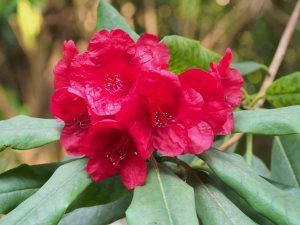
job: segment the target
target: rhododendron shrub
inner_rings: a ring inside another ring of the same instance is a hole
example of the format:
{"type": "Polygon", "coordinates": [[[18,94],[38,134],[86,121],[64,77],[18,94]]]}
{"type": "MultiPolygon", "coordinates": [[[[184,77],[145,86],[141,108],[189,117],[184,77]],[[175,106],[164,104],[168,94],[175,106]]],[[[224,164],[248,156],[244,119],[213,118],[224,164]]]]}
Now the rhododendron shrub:
{"type": "Polygon", "coordinates": [[[129,225],[153,224],[168,225],[206,225],[241,224],[249,225],[260,224],[298,225],[300,212],[299,186],[300,138],[300,107],[297,100],[300,76],[297,72],[270,83],[271,76],[267,75],[258,92],[249,84],[250,76],[266,71],[266,66],[252,62],[233,63],[233,51],[229,48],[221,55],[203,47],[197,41],[175,35],[162,38],[149,34],[136,34],[114,8],[104,0],[100,0],[98,11],[98,30],[91,38],[85,51],[79,51],[74,41],[70,40],[62,42],[62,56],[53,69],[54,90],[50,102],[50,111],[54,118],[48,119],[19,116],[0,122],[0,151],[8,147],[20,150],[32,149],[60,140],[60,151],[67,152],[67,157],[60,162],[37,165],[23,165],[0,174],[0,225],[28,225],[73,225],[108,224],[125,217],[129,225]],[[270,167],[252,153],[255,148],[253,135],[265,135],[274,136],[273,147],[267,150],[272,152],[270,167]],[[266,99],[272,104],[260,104],[266,99]]]}

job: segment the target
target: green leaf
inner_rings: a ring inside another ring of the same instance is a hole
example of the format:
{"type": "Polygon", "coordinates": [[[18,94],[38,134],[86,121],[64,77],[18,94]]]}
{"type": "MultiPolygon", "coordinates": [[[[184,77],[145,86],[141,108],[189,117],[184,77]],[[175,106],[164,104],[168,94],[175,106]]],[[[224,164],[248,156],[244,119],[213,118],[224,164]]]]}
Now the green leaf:
{"type": "Polygon", "coordinates": [[[269,73],[268,68],[268,67],[262,64],[250,61],[245,62],[233,63],[232,62],[231,67],[237,69],[241,75],[246,76],[252,74],[256,72],[262,71],[265,74],[269,73]]]}
{"type": "Polygon", "coordinates": [[[194,178],[193,183],[195,194],[196,205],[197,213],[203,223],[209,225],[235,225],[239,224],[248,225],[252,225],[256,224],[248,217],[238,208],[219,190],[215,186],[210,183],[208,179],[203,176],[200,178],[194,178]]]}
{"type": "Polygon", "coordinates": [[[218,187],[222,192],[224,194],[225,194],[228,199],[232,202],[245,214],[255,222],[258,224],[263,225],[275,225],[272,222],[258,213],[242,198],[235,192],[229,187],[221,181],[215,175],[211,174],[210,173],[210,177],[214,180],[218,187]]]}
{"type": "Polygon", "coordinates": [[[91,181],[88,175],[85,171],[86,165],[86,159],[80,159],[82,160],[77,160],[59,167],[53,175],[43,187],[33,195],[4,217],[0,222],[1,225],[38,225],[46,225],[57,224],[58,222],[63,216],[67,208],[74,200],[91,182],[91,181]]]}
{"type": "Polygon", "coordinates": [[[9,212],[26,199],[35,193],[49,179],[54,172],[61,164],[55,163],[50,164],[44,164],[31,166],[27,165],[21,165],[18,167],[5,172],[0,175],[0,214],[5,214],[9,212]]]}
{"type": "Polygon", "coordinates": [[[242,157],[236,154],[226,153],[214,150],[210,150],[203,153],[202,157],[219,178],[236,192],[250,204],[256,211],[265,216],[274,222],[279,225],[295,225],[299,224],[300,206],[300,201],[289,194],[277,188],[259,176],[247,165],[242,157]]]}
{"type": "Polygon", "coordinates": [[[121,29],[128,33],[134,40],[138,40],[139,35],[134,32],[130,27],[126,21],[119,13],[116,9],[105,0],[100,0],[99,3],[97,11],[97,29],[100,30],[104,29],[109,30],[113,30],[111,29],[117,28],[121,29]]]}
{"type": "Polygon", "coordinates": [[[131,202],[132,198],[132,194],[131,193],[113,202],[108,204],[95,206],[91,207],[81,208],[74,211],[65,215],[58,225],[106,225],[111,223],[125,216],[125,212],[131,202]]]}
{"type": "Polygon", "coordinates": [[[239,133],[241,132],[246,133],[266,135],[283,135],[300,133],[300,106],[291,106],[287,107],[278,109],[267,109],[249,110],[245,110],[239,111],[234,113],[234,132],[239,133]]]}
{"type": "Polygon", "coordinates": [[[146,184],[143,186],[135,188],[133,200],[130,206],[126,212],[127,221],[129,225],[140,225],[141,221],[145,224],[178,225],[198,225],[198,221],[196,213],[195,204],[194,193],[192,188],[163,166],[153,162],[153,166],[149,168],[146,184]]]}
{"type": "Polygon", "coordinates": [[[259,158],[257,156],[253,155],[252,161],[252,165],[251,166],[254,171],[259,175],[266,178],[270,178],[270,171],[263,161],[259,158]]]}
{"type": "Polygon", "coordinates": [[[300,135],[290,135],[286,136],[275,137],[274,139],[272,151],[271,162],[271,179],[284,184],[295,187],[300,187],[300,153],[299,149],[300,145],[300,135]]]}
{"type": "Polygon", "coordinates": [[[63,124],[53,119],[44,119],[36,118],[20,115],[7,120],[0,121],[0,151],[8,147],[15,149],[22,150],[34,148],[59,140],[61,131],[63,124]]]}
{"type": "Polygon", "coordinates": [[[100,182],[94,182],[89,185],[77,198],[70,206],[67,211],[68,212],[72,211],[78,208],[88,207],[98,205],[106,204],[114,201],[124,196],[129,194],[130,192],[129,190],[125,188],[122,182],[119,177],[120,176],[114,176],[109,178],[108,178],[100,182]]]}
{"type": "Polygon", "coordinates": [[[282,107],[294,105],[299,105],[300,103],[300,72],[295,72],[291,74],[284,76],[276,80],[271,84],[267,90],[266,95],[266,99],[270,102],[276,107],[282,107]]]}
{"type": "Polygon", "coordinates": [[[209,66],[212,61],[216,62],[220,59],[219,55],[201,46],[199,41],[194,40],[179,36],[174,35],[170,36],[165,36],[162,40],[169,48],[170,53],[171,57],[169,64],[169,70],[177,74],[179,74],[188,69],[193,68],[200,68],[205,70],[209,70],[209,66]]]}

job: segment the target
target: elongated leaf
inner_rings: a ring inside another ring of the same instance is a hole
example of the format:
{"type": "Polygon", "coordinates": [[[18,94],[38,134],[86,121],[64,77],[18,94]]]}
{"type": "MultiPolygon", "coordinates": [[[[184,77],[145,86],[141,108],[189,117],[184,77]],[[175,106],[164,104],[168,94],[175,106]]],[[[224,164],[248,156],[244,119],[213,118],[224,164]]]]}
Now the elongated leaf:
{"type": "Polygon", "coordinates": [[[276,107],[282,107],[294,105],[299,105],[300,103],[300,72],[296,72],[289,75],[284,76],[278,79],[271,84],[266,93],[266,99],[270,102],[276,107]]]}
{"type": "Polygon", "coordinates": [[[300,187],[300,135],[290,135],[286,136],[275,137],[274,139],[272,151],[271,170],[271,179],[281,183],[295,187],[300,187]]]}
{"type": "Polygon", "coordinates": [[[261,159],[254,155],[253,156],[252,160],[252,164],[251,166],[256,173],[261,176],[266,178],[270,178],[270,171],[261,159]]]}
{"type": "Polygon", "coordinates": [[[273,185],[282,190],[283,190],[288,193],[298,198],[299,198],[299,202],[300,200],[300,188],[295,188],[295,187],[280,183],[276,181],[266,178],[264,179],[266,180],[273,185]]]}
{"type": "Polygon", "coordinates": [[[77,198],[70,206],[67,211],[68,212],[73,211],[74,209],[93,206],[106,204],[114,201],[124,196],[129,194],[130,192],[129,190],[125,188],[122,182],[118,176],[115,176],[108,178],[100,182],[95,183],[95,182],[91,183],[77,198]]]}
{"type": "Polygon", "coordinates": [[[115,221],[125,216],[125,212],[129,205],[132,199],[132,193],[123,197],[113,202],[103,205],[96,206],[83,208],[78,209],[70,213],[66,214],[63,218],[59,223],[59,225],[106,225],[115,221]]]}
{"type": "Polygon", "coordinates": [[[248,62],[243,62],[235,63],[231,64],[231,67],[236,69],[244,76],[245,76],[261,71],[265,73],[263,74],[267,74],[268,72],[268,67],[262,64],[250,61],[246,61],[248,62]]]}
{"type": "Polygon", "coordinates": [[[179,74],[184,71],[191,68],[201,68],[205,70],[209,69],[210,62],[216,62],[220,59],[219,55],[201,46],[199,41],[194,40],[179,36],[173,35],[171,36],[165,36],[162,40],[169,48],[170,53],[171,57],[169,64],[169,70],[177,74],[179,74]]]}
{"type": "Polygon", "coordinates": [[[1,174],[0,175],[0,213],[5,214],[7,213],[36,192],[51,176],[54,172],[61,164],[55,163],[50,164],[46,164],[30,166],[26,165],[22,165],[16,168],[10,170],[1,174]]]}
{"type": "Polygon", "coordinates": [[[129,225],[135,225],[146,224],[177,225],[198,225],[198,222],[196,213],[193,189],[164,167],[153,161],[153,165],[149,169],[146,183],[144,186],[135,188],[132,203],[126,212],[127,221],[129,225]]]}
{"type": "Polygon", "coordinates": [[[211,176],[212,178],[217,185],[218,189],[220,189],[221,190],[223,194],[225,194],[228,199],[233,203],[245,214],[255,222],[260,225],[273,225],[275,224],[268,219],[264,217],[253,209],[248,203],[235,192],[229,187],[220,180],[219,178],[212,174],[210,174],[210,178],[211,176]]]}
{"type": "Polygon", "coordinates": [[[215,150],[205,151],[202,157],[208,164],[218,177],[235,191],[243,198],[257,211],[279,225],[295,225],[299,224],[300,206],[300,201],[289,194],[275,187],[259,176],[246,164],[242,157],[236,154],[225,153],[215,150]]]}
{"type": "Polygon", "coordinates": [[[106,0],[100,0],[99,3],[97,13],[97,29],[100,30],[105,29],[110,30],[116,28],[117,28],[121,29],[125,31],[135,40],[137,40],[139,36],[133,31],[125,20],[114,7],[109,4],[106,0]]]}
{"type": "Polygon", "coordinates": [[[238,208],[219,190],[213,185],[203,176],[200,178],[194,178],[193,186],[194,186],[197,213],[204,225],[254,225],[257,224],[248,217],[238,208]]]}
{"type": "Polygon", "coordinates": [[[234,113],[235,124],[234,127],[234,132],[240,132],[256,134],[269,135],[283,135],[300,133],[300,106],[291,106],[287,107],[278,109],[269,109],[249,110],[245,110],[234,113]]]}
{"type": "Polygon", "coordinates": [[[64,123],[60,123],[53,119],[43,119],[30,117],[22,115],[21,116],[17,116],[7,120],[0,121],[0,151],[8,147],[15,149],[21,150],[34,148],[59,140],[62,127],[64,123]]]}
{"type": "Polygon", "coordinates": [[[3,218],[0,222],[1,225],[37,225],[48,225],[57,224],[64,214],[67,208],[70,204],[91,182],[91,181],[88,175],[85,171],[86,163],[86,159],[81,159],[67,164],[60,167],[56,171],[46,184],[42,188],[12,211],[3,218]]]}

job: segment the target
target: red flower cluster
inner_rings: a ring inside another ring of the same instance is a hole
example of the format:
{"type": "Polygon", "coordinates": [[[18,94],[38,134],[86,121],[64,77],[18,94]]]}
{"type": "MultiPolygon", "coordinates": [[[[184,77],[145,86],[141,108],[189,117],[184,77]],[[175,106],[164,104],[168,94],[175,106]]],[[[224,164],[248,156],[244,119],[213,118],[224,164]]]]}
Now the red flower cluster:
{"type": "Polygon", "coordinates": [[[128,34],[118,28],[111,31],[103,30],[95,34],[88,46],[88,51],[79,54],[73,42],[64,42],[64,59],[58,62],[54,70],[55,76],[55,92],[52,97],[51,104],[51,109],[54,116],[65,122],[61,137],[61,144],[71,155],[84,155],[88,157],[87,171],[96,182],[118,173],[126,187],[130,189],[145,182],[146,174],[146,161],[155,149],[166,156],[175,156],[187,153],[199,154],[211,147],[214,134],[228,134],[233,128],[233,108],[240,104],[242,96],[240,89],[243,85],[243,80],[237,71],[229,68],[232,53],[228,49],[219,64],[212,64],[209,72],[198,69],[191,69],[178,76],[168,71],[169,52],[167,46],[159,42],[156,36],[146,34],[142,35],[137,42],[133,41],[128,34]]]}

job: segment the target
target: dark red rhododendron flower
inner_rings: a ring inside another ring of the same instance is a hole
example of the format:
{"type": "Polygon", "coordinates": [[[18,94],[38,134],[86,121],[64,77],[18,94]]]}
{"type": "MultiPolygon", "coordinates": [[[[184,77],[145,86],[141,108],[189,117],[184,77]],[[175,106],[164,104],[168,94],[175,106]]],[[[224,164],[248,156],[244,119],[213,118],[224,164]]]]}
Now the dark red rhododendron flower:
{"type": "Polygon", "coordinates": [[[114,120],[102,120],[92,126],[82,146],[86,150],[85,154],[89,158],[87,167],[87,171],[95,181],[100,181],[117,173],[119,174],[123,182],[128,189],[131,189],[138,185],[144,184],[146,177],[146,160],[140,152],[128,131],[122,124],[114,120]]]}
{"type": "Polygon", "coordinates": [[[61,145],[72,155],[84,155],[88,157],[87,171],[96,182],[118,173],[127,188],[131,189],[144,183],[146,178],[146,161],[155,149],[167,156],[175,156],[187,153],[199,154],[211,147],[214,134],[228,134],[233,128],[233,109],[241,103],[242,94],[240,89],[243,85],[243,79],[237,71],[229,67],[231,58],[231,51],[227,50],[224,56],[217,65],[212,63],[209,72],[198,69],[191,69],[178,76],[168,71],[169,53],[167,46],[159,41],[155,36],[147,34],[142,35],[136,42],[126,33],[118,28],[111,31],[103,30],[95,34],[89,44],[86,52],[78,53],[73,41],[64,42],[64,59],[58,62],[54,70],[55,77],[54,81],[56,90],[51,99],[51,111],[55,117],[65,122],[61,137],[61,145]]]}
{"type": "Polygon", "coordinates": [[[129,35],[120,29],[109,31],[103,30],[95,34],[88,46],[88,51],[84,53],[77,55],[71,63],[72,73],[70,77],[71,85],[79,89],[86,97],[89,102],[93,102],[92,106],[95,113],[102,116],[115,114],[120,111],[122,104],[131,97],[134,92],[136,83],[139,77],[144,75],[144,73],[150,70],[157,70],[166,69],[169,58],[169,54],[166,45],[159,43],[157,37],[148,34],[142,35],[136,43],[131,39],[129,35]]]}
{"type": "Polygon", "coordinates": [[[214,133],[222,135],[230,133],[233,127],[233,114],[232,109],[239,105],[242,99],[242,95],[241,88],[244,84],[243,78],[238,72],[237,70],[229,68],[232,54],[230,49],[227,49],[224,56],[217,65],[212,63],[209,72],[204,71],[200,69],[191,69],[182,73],[179,77],[184,89],[189,90],[193,90],[199,93],[203,98],[203,113],[202,115],[204,119],[211,127],[214,133]]]}

